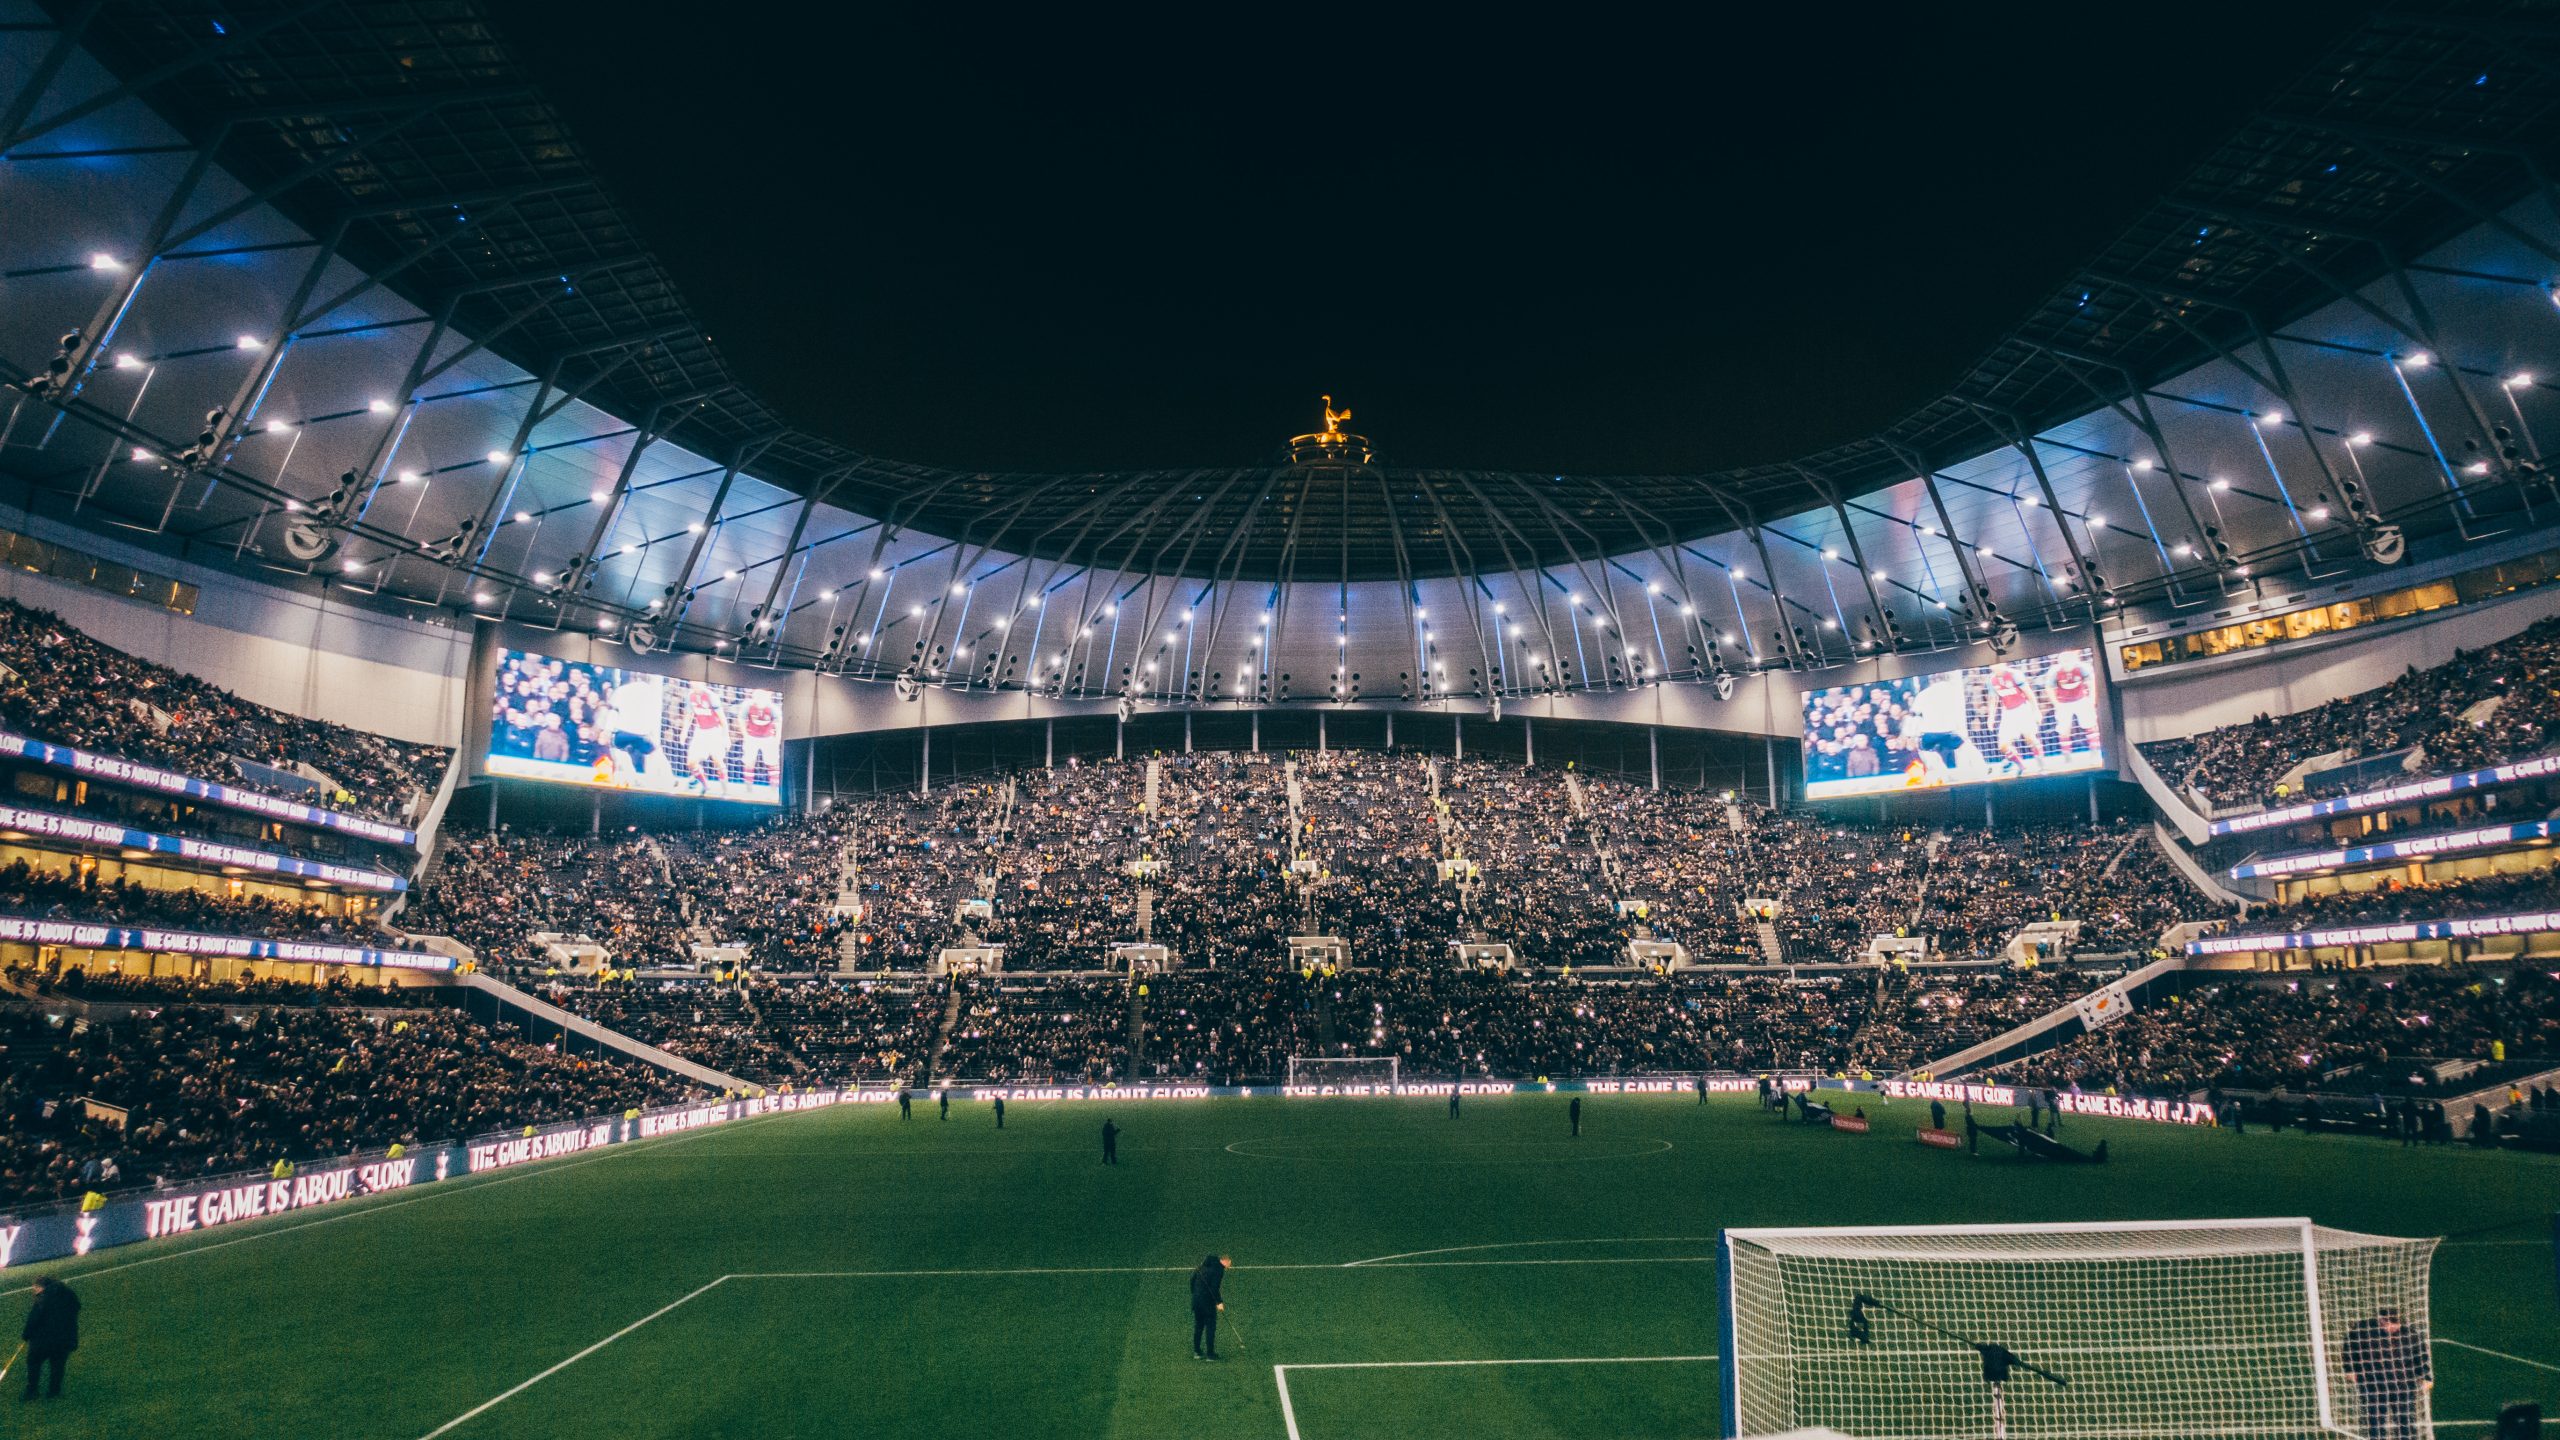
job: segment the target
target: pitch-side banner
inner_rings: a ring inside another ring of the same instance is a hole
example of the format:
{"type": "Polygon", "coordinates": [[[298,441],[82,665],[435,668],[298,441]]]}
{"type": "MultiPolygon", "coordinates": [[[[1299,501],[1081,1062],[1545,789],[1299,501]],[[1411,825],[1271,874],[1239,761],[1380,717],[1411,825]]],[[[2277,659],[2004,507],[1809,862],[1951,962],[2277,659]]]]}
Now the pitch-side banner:
{"type": "Polygon", "coordinates": [[[414,848],[417,838],[415,831],[404,827],[130,761],[41,741],[0,729],[0,756],[14,756],[51,768],[163,794],[210,801],[221,806],[281,820],[335,830],[371,840],[414,848]]]}
{"type": "Polygon", "coordinates": [[[829,1106],[853,1097],[848,1091],[816,1090],[648,1110],[472,1140],[411,1148],[398,1155],[380,1152],[305,1167],[292,1176],[232,1175],[191,1186],[127,1194],[86,1213],[73,1203],[39,1214],[0,1219],[0,1269],[88,1254],[94,1250],[215,1229],[639,1140],[656,1139],[753,1116],[829,1106]]]}

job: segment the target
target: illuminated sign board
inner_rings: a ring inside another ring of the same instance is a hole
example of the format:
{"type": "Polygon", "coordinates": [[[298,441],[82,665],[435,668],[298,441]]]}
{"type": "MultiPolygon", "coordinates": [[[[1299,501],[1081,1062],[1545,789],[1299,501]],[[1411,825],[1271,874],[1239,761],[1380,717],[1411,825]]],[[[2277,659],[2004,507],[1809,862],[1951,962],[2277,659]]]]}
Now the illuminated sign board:
{"type": "Polygon", "coordinates": [[[100,821],[0,804],[0,829],[101,849],[139,850],[204,863],[372,890],[396,892],[408,888],[404,878],[373,869],[303,859],[267,851],[189,837],[167,836],[100,821]]]}
{"type": "Polygon", "coordinates": [[[339,831],[356,837],[415,848],[417,833],[404,827],[130,761],[45,742],[0,730],[0,757],[11,756],[107,782],[211,803],[274,819],[339,831]]]}
{"type": "Polygon", "coordinates": [[[2021,779],[2105,769],[2095,655],[2085,648],[1963,669],[1812,690],[1803,696],[1804,795],[1815,800],[2021,779]]]}
{"type": "Polygon", "coordinates": [[[2319,870],[2346,868],[2393,860],[2418,859],[2500,847],[2517,842],[2552,838],[2560,829],[2552,820],[2542,820],[2476,828],[2367,845],[2295,854],[2236,865],[2229,872],[2233,879],[2268,878],[2319,870]]]}
{"type": "Polygon", "coordinates": [[[450,971],[457,965],[452,957],[435,953],[375,949],[334,943],[206,934],[157,928],[0,916],[0,940],[73,949],[137,951],[423,971],[450,971]]]}
{"type": "Polygon", "coordinates": [[[644,793],[769,804],[782,802],[784,713],[780,692],[629,670],[508,649],[498,652],[485,771],[491,775],[644,793]]]}
{"type": "Polygon", "coordinates": [[[2416,941],[2560,932],[2560,912],[2534,912],[2504,916],[2392,923],[2262,934],[2219,936],[2189,941],[2184,950],[2189,955],[2218,955],[2416,941]]]}
{"type": "Polygon", "coordinates": [[[2560,775],[2560,753],[2463,773],[2410,782],[2318,801],[2307,801],[2209,822],[2209,836],[2247,833],[2337,815],[2384,808],[2560,775]]]}

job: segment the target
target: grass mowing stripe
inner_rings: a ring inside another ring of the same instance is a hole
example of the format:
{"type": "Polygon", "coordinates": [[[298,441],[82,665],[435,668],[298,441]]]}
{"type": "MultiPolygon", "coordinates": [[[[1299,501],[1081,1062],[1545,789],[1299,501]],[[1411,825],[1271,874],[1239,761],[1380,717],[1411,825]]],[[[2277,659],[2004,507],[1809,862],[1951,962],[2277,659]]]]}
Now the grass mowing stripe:
{"type": "Polygon", "coordinates": [[[732,1277],[723,1275],[566,1358],[430,1431],[421,1440],[432,1440],[451,1431],[520,1393],[719,1286],[732,1277]]]}

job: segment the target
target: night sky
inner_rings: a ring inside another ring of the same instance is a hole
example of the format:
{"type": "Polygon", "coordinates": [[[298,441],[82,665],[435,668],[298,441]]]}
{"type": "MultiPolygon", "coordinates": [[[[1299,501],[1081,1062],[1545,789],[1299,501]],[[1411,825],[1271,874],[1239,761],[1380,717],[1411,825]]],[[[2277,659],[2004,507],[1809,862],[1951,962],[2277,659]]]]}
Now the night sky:
{"type": "Polygon", "coordinates": [[[791,8],[770,24],[709,25],[700,5],[558,2],[500,8],[501,23],[740,376],[797,422],[876,454],[961,467],[1039,469],[1254,463],[1317,420],[1317,395],[1329,390],[1390,462],[1564,472],[1686,471],[1784,459],[1863,434],[1930,399],[2233,127],[2358,21],[2367,6],[1907,7],[1791,6],[1781,20],[1731,6],[1680,7],[1689,20],[1616,19],[1596,7],[1455,11],[1412,24],[1311,7],[1256,23],[1228,7],[1196,6],[1144,25],[1059,6],[1030,17],[960,6],[791,8]]]}

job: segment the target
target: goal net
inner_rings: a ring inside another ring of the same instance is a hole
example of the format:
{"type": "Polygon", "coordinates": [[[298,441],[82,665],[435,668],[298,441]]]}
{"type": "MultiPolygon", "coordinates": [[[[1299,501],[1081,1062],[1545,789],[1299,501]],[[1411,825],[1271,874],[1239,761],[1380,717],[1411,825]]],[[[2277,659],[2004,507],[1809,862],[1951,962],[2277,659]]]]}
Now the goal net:
{"type": "Polygon", "coordinates": [[[2389,1437],[2431,1434],[2425,1375],[2428,1268],[2435,1242],[2330,1230],[2301,1219],[1731,1230],[1723,1238],[1725,1434],[1759,1436],[1819,1425],[1853,1437],[2137,1440],[2141,1437],[2389,1437]]]}
{"type": "Polygon", "coordinates": [[[1381,1085],[1392,1087],[1398,1082],[1399,1057],[1319,1057],[1291,1056],[1288,1061],[1287,1084],[1292,1087],[1304,1086],[1381,1085]]]}

